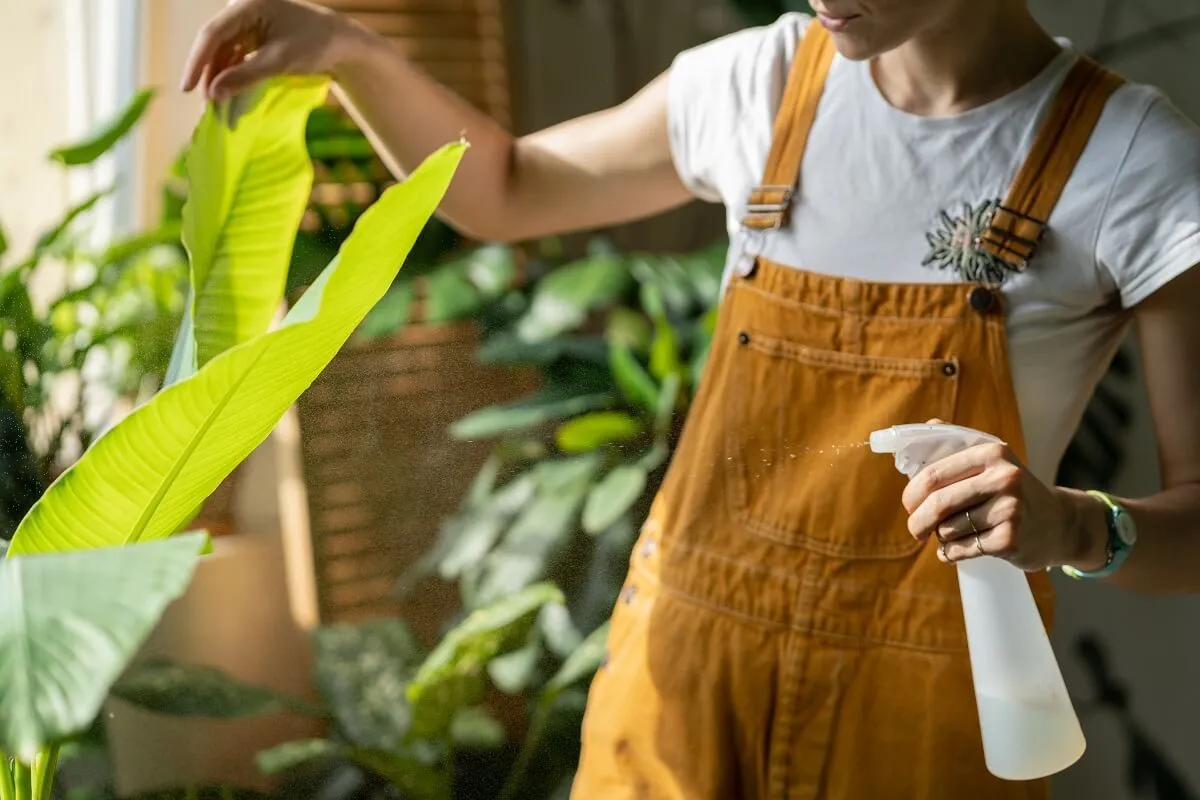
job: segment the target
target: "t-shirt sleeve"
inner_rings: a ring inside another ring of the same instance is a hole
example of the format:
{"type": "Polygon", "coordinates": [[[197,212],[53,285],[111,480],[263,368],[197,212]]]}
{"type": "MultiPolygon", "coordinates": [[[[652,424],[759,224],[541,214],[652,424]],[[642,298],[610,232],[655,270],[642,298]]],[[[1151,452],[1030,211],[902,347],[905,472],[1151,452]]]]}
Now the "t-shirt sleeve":
{"type": "Polygon", "coordinates": [[[742,30],[680,53],[673,62],[668,75],[668,128],[673,161],[682,181],[696,197],[711,202],[727,202],[740,177],[745,178],[738,157],[753,150],[758,138],[769,136],[797,44],[811,18],[807,15],[789,12],[770,26],[742,30]]]}
{"type": "Polygon", "coordinates": [[[1099,264],[1110,273],[1125,309],[1133,307],[1200,261],[1200,129],[1180,112],[1160,93],[1154,92],[1117,173],[1100,224],[1096,254],[1099,264]]]}

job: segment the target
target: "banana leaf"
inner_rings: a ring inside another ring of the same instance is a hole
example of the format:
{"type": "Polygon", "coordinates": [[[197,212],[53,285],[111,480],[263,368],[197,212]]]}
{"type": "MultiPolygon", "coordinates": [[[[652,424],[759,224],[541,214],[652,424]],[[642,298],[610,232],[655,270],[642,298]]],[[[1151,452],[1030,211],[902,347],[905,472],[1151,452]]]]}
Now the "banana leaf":
{"type": "Polygon", "coordinates": [[[186,534],[164,542],[90,552],[62,553],[0,561],[0,750],[29,764],[39,749],[85,729],[97,714],[110,688],[170,602],[182,594],[189,582],[206,537],[201,534],[186,534]]]}
{"type": "Polygon", "coordinates": [[[197,366],[202,366],[219,354],[266,331],[282,299],[296,233],[312,190],[313,172],[305,139],[305,125],[311,111],[323,103],[329,87],[326,79],[286,78],[264,83],[249,96],[239,96],[221,106],[210,104],[197,126],[187,153],[188,198],[183,210],[182,239],[191,259],[191,294],[186,322],[193,328],[197,366]]]}
{"type": "Polygon", "coordinates": [[[267,437],[281,417],[321,372],[389,286],[421,230],[438,205],[467,146],[458,142],[436,152],[404,182],[389,189],[361,218],[336,257],[276,329],[219,354],[190,377],[161,391],[102,437],[52,485],[24,519],[15,534],[8,556],[127,544],[164,538],[175,532],[223,479],[267,437]]]}

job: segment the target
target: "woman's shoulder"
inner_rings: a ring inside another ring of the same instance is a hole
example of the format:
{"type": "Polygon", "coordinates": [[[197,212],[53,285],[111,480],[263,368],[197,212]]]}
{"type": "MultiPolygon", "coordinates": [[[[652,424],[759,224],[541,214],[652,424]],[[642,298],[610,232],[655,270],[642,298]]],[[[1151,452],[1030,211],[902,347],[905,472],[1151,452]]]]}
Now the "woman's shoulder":
{"type": "Polygon", "coordinates": [[[732,187],[742,185],[746,169],[756,171],[762,167],[738,160],[737,153],[757,152],[769,145],[770,131],[796,49],[812,19],[808,14],[786,13],[770,25],[744,29],[687,50],[677,56],[668,74],[667,113],[671,147],[678,174],[695,196],[714,202],[721,201],[732,187]]]}
{"type": "Polygon", "coordinates": [[[1101,214],[1096,247],[1097,261],[1111,272],[1126,307],[1135,305],[1162,285],[1200,261],[1200,128],[1155,86],[1127,81],[1110,98],[1079,169],[1110,176],[1101,214]]]}

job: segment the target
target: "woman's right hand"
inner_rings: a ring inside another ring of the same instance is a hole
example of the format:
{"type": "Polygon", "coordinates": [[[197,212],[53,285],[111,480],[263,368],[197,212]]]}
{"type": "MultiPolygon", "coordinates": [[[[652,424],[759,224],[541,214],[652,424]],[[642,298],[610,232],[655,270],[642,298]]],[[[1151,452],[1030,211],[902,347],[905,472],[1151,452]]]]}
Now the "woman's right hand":
{"type": "Polygon", "coordinates": [[[347,41],[366,31],[337,13],[300,0],[235,0],[229,6],[210,20],[198,33],[184,69],[181,89],[189,92],[199,85],[210,99],[223,100],[273,76],[286,75],[334,74],[347,41]]]}

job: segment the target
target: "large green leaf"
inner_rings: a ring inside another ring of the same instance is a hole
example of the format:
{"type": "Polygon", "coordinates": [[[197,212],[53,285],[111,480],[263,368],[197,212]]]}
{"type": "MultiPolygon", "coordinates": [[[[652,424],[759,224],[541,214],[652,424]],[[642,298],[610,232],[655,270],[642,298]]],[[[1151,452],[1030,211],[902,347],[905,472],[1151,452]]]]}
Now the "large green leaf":
{"type": "Polygon", "coordinates": [[[467,145],[460,143],[439,150],[402,183],[391,188],[361,218],[335,260],[293,308],[279,328],[223,353],[189,378],[160,392],[103,436],[55,482],[22,522],[13,540],[12,554],[55,551],[153,540],[171,535],[242,460],[264,441],[281,417],[331,360],[374,303],[384,295],[415,238],[440,201],[467,145]]]}
{"type": "Polygon", "coordinates": [[[180,596],[188,585],[206,537],[189,533],[163,542],[93,551],[13,558],[13,551],[0,565],[0,749],[29,762],[39,749],[86,728],[98,712],[110,688],[170,602],[180,596]]]}
{"type": "Polygon", "coordinates": [[[107,152],[126,135],[130,132],[146,111],[155,94],[154,88],[144,88],[135,94],[126,106],[100,125],[80,141],[57,148],[50,153],[51,159],[67,166],[90,164],[107,152]]]}
{"type": "Polygon", "coordinates": [[[198,366],[202,366],[220,353],[265,332],[281,301],[296,233],[311,192],[313,173],[304,136],[306,117],[326,98],[328,83],[325,79],[285,78],[263,83],[252,93],[218,106],[209,104],[194,133],[187,157],[188,198],[183,210],[182,240],[191,257],[192,313],[198,366]]]}
{"type": "Polygon", "coordinates": [[[239,682],[220,670],[208,666],[183,664],[161,659],[153,659],[131,666],[112,688],[112,695],[130,704],[154,713],[173,716],[189,716],[228,719],[291,711],[321,715],[322,709],[267,688],[239,682]]]}
{"type": "Polygon", "coordinates": [[[550,583],[536,584],[470,614],[461,624],[449,632],[425,661],[408,688],[408,697],[414,708],[413,735],[419,737],[432,736],[448,730],[457,714],[478,702],[484,691],[484,671],[489,661],[524,645],[541,608],[548,603],[562,603],[564,599],[560,590],[550,583]]]}

